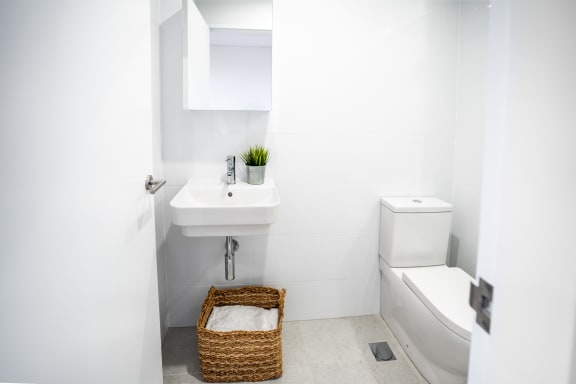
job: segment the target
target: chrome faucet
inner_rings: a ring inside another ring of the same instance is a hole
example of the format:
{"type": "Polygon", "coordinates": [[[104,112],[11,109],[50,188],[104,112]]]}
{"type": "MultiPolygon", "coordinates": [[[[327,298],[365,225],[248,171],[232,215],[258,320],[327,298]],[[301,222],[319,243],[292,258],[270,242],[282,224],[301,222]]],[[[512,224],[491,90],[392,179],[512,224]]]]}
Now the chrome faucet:
{"type": "Polygon", "coordinates": [[[226,156],[227,168],[227,184],[234,184],[236,183],[235,170],[235,156],[231,155],[226,156]]]}

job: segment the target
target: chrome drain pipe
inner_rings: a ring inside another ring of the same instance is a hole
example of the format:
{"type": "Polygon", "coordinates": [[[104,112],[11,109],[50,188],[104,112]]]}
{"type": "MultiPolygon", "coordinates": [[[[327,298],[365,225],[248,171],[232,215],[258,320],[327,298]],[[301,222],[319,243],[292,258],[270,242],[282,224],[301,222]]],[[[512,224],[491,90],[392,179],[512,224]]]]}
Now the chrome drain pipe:
{"type": "Polygon", "coordinates": [[[231,236],[226,236],[226,242],[225,246],[226,250],[225,259],[225,274],[226,280],[235,280],[235,251],[237,251],[239,247],[238,241],[231,236]]]}

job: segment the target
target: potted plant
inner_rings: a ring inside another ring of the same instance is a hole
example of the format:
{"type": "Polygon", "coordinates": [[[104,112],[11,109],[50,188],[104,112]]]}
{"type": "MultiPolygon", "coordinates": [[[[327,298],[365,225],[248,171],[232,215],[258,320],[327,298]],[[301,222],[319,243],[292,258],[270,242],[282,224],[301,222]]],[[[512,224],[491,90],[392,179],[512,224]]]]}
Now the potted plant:
{"type": "Polygon", "coordinates": [[[260,145],[255,145],[250,147],[247,151],[241,153],[240,157],[244,163],[246,167],[247,173],[247,182],[250,184],[263,184],[265,177],[265,167],[269,159],[269,151],[264,147],[260,145]]]}

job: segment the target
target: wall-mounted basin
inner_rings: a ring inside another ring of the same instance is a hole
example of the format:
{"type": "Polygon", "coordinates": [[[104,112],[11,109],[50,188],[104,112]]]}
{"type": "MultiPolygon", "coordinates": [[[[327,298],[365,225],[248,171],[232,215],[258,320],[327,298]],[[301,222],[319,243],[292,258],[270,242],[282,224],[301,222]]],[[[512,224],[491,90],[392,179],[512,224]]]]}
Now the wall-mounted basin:
{"type": "Polygon", "coordinates": [[[267,180],[261,185],[251,185],[244,182],[229,185],[219,180],[189,180],[171,201],[170,206],[173,224],[181,227],[183,235],[191,237],[255,235],[268,233],[270,224],[277,221],[280,201],[276,186],[272,180],[267,180]]]}

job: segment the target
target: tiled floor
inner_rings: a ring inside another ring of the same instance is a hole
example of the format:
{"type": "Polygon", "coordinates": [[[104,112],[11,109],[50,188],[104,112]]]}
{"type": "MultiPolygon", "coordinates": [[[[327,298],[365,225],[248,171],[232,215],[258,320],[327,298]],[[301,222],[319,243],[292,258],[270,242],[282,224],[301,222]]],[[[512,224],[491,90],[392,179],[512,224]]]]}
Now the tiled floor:
{"type": "MultiPolygon", "coordinates": [[[[272,384],[357,384],[425,384],[425,381],[405,354],[385,323],[378,315],[322,320],[283,322],[283,377],[268,382],[272,384]],[[397,359],[393,361],[376,362],[367,343],[387,341],[397,359]]],[[[163,346],[163,358],[164,384],[182,384],[203,383],[199,365],[195,327],[187,328],[170,328],[163,346]]]]}

